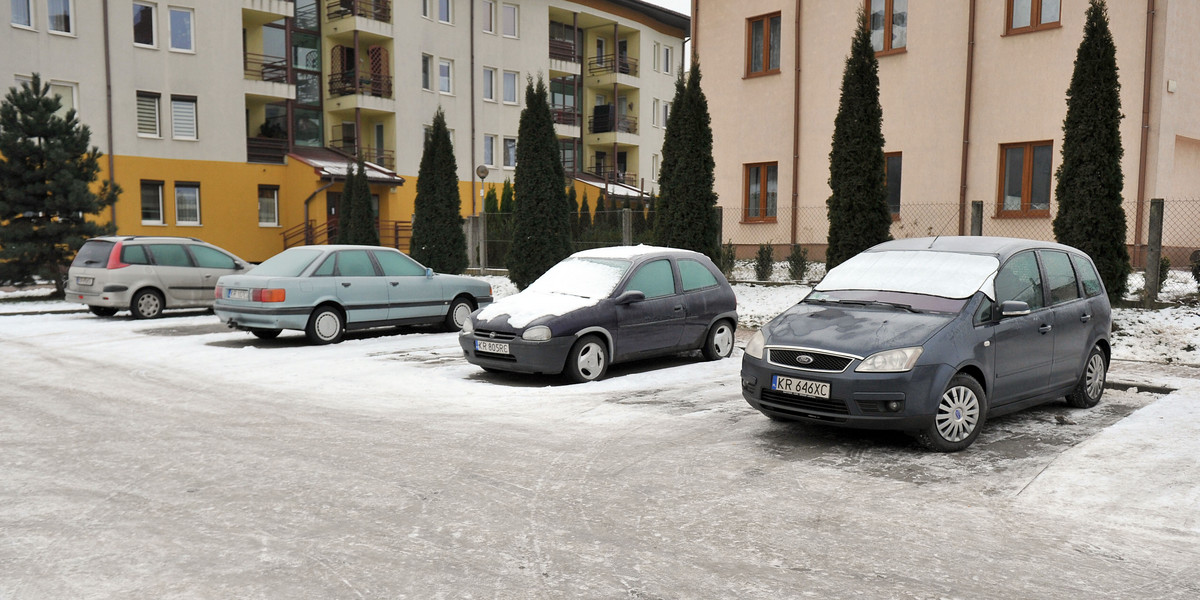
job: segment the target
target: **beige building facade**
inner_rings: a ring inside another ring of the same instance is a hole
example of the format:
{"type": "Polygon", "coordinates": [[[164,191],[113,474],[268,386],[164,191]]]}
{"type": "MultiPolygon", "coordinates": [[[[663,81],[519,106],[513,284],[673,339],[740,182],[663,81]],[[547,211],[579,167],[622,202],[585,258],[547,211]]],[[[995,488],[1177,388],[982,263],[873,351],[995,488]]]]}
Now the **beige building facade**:
{"type": "MultiPolygon", "coordinates": [[[[717,189],[723,211],[723,237],[738,244],[806,244],[822,257],[828,229],[824,203],[829,195],[829,154],[845,61],[860,10],[866,9],[878,58],[885,152],[895,237],[970,234],[972,203],[981,202],[983,234],[1052,239],[1054,173],[1060,163],[1066,96],[1088,6],[1087,0],[870,0],[745,0],[738,2],[694,0],[693,46],[700,62],[713,123],[717,189]]],[[[1200,198],[1200,83],[1192,66],[1200,56],[1200,5],[1187,0],[1109,0],[1108,11],[1121,82],[1124,201],[1129,224],[1127,242],[1139,257],[1146,240],[1150,198],[1200,198]]],[[[1170,233],[1170,227],[1188,229],[1184,223],[1168,221],[1163,243],[1176,240],[1180,247],[1200,247],[1200,231],[1170,233]]]]}

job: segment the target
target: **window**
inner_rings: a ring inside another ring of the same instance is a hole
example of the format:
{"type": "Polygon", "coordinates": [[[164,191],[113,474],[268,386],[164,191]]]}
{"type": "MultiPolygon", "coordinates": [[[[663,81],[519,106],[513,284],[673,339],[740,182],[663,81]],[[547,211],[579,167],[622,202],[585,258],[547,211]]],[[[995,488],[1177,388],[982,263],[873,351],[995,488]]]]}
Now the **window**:
{"type": "Polygon", "coordinates": [[[198,183],[187,183],[175,182],[175,201],[176,225],[200,225],[200,200],[198,183]]]}
{"type": "Polygon", "coordinates": [[[662,61],[662,72],[666,74],[671,74],[673,66],[672,63],[672,46],[663,46],[662,53],[663,56],[662,61]]]}
{"type": "Polygon", "coordinates": [[[1060,27],[1060,0],[1007,0],[1006,23],[1006,34],[1023,33],[1040,30],[1060,27]]]}
{"type": "Polygon", "coordinates": [[[746,76],[754,76],[780,73],[781,16],[778,12],[774,14],[756,17],[747,20],[747,41],[746,76]]]}
{"type": "Polygon", "coordinates": [[[146,246],[142,245],[124,245],[121,250],[120,261],[129,264],[147,265],[151,263],[146,251],[146,246]]]}
{"type": "Polygon", "coordinates": [[[908,0],[866,0],[872,46],[876,53],[885,54],[903,52],[906,46],[907,32],[907,8],[908,0]]]}
{"type": "Polygon", "coordinates": [[[697,261],[689,259],[681,259],[677,263],[684,292],[718,285],[718,283],[714,275],[703,265],[697,261]]]}
{"type": "Polygon", "coordinates": [[[451,6],[451,0],[437,0],[438,4],[438,21],[444,23],[452,23],[451,6]]]}
{"type": "Polygon", "coordinates": [[[421,277],[425,276],[426,272],[425,268],[400,252],[384,250],[375,250],[370,253],[375,257],[385,276],[417,276],[421,277]]]}
{"type": "Polygon", "coordinates": [[[667,127],[671,110],[672,103],[664,101],[662,105],[662,118],[660,123],[662,127],[667,127]]]}
{"type": "Polygon", "coordinates": [[[483,138],[483,164],[490,167],[495,167],[494,152],[496,135],[485,134],[483,138]]]}
{"type": "Polygon", "coordinates": [[[29,28],[33,28],[33,17],[32,0],[11,0],[12,15],[11,16],[11,24],[17,26],[29,28]]]}
{"type": "Polygon", "coordinates": [[[639,268],[633,275],[626,286],[625,291],[642,291],[647,299],[669,296],[675,293],[674,279],[669,259],[661,259],[646,264],[639,268]]]}
{"type": "Polygon", "coordinates": [[[421,58],[422,64],[422,89],[428,90],[432,91],[432,83],[433,57],[423,53],[421,58]]]}
{"type": "Polygon", "coordinates": [[[445,59],[439,59],[439,90],[441,93],[450,94],[453,92],[452,85],[452,61],[445,59]]]}
{"type": "Polygon", "coordinates": [[[505,37],[516,38],[519,32],[518,25],[518,7],[510,4],[504,4],[502,9],[503,11],[503,30],[502,32],[505,37]]]}
{"type": "Polygon", "coordinates": [[[517,90],[518,82],[518,73],[514,71],[504,71],[503,76],[503,102],[513,104],[518,103],[518,94],[517,90]]]}
{"type": "Polygon", "coordinates": [[[1104,290],[1101,282],[1093,264],[1086,258],[1082,256],[1071,254],[1070,256],[1073,264],[1079,276],[1085,295],[1089,297],[1094,297],[1103,294],[1104,290]]]}
{"type": "Polygon", "coordinates": [[[517,161],[516,150],[517,152],[517,142],[516,138],[506,137],[503,140],[504,162],[503,166],[507,168],[515,168],[517,161]]]}
{"type": "Polygon", "coordinates": [[[154,264],[161,266],[182,267],[192,267],[194,266],[190,256],[182,244],[152,244],[148,246],[154,264]]]}
{"type": "Polygon", "coordinates": [[[276,186],[259,186],[258,191],[258,221],[260,226],[278,226],[278,192],[279,188],[276,186]]]}
{"type": "Polygon", "coordinates": [[[595,59],[597,64],[603,66],[605,62],[606,39],[602,38],[596,38],[595,45],[596,46],[595,59]]]}
{"type": "Polygon", "coordinates": [[[1032,250],[1018,254],[1012,258],[1000,268],[995,277],[995,287],[996,299],[998,304],[1008,301],[1019,301],[1026,302],[1031,310],[1042,308],[1044,303],[1041,278],[1035,254],[1032,250]]]}
{"type": "Polygon", "coordinates": [[[378,275],[372,262],[366,250],[344,250],[336,253],[336,263],[335,274],[339,276],[348,277],[373,277],[378,275]]]}
{"type": "Polygon", "coordinates": [[[495,33],[495,4],[494,0],[483,0],[483,11],[481,16],[482,24],[482,31],[489,33],[495,33]]]}
{"type": "Polygon", "coordinates": [[[232,257],[218,250],[207,246],[195,245],[188,246],[198,267],[205,268],[223,269],[232,270],[236,268],[236,263],[232,257]]]}
{"type": "Polygon", "coordinates": [[[60,103],[60,107],[54,114],[61,118],[66,119],[68,112],[77,108],[77,84],[53,81],[49,83],[50,89],[50,95],[58,98],[60,103]]]}
{"type": "Polygon", "coordinates": [[[160,95],[156,93],[138,91],[137,94],[137,130],[139,136],[161,137],[159,125],[159,103],[160,95]]]}
{"type": "Polygon", "coordinates": [[[898,152],[892,153],[885,153],[885,177],[887,193],[887,204],[893,220],[898,220],[901,204],[902,166],[902,153],[898,152]]]}
{"type": "Polygon", "coordinates": [[[196,98],[183,96],[172,96],[171,103],[172,135],[174,139],[185,140],[198,140],[196,98]]]}
{"type": "Polygon", "coordinates": [[[191,9],[169,8],[170,42],[170,50],[190,52],[194,52],[193,27],[193,13],[191,9]]]}
{"type": "Polygon", "coordinates": [[[134,44],[147,47],[155,47],[157,44],[157,36],[155,18],[155,5],[137,2],[134,2],[132,6],[133,14],[133,28],[134,44]]]}
{"type": "Polygon", "coordinates": [[[774,163],[745,164],[746,180],[744,222],[774,222],[777,215],[777,183],[778,164],[774,163]]]}
{"type": "Polygon", "coordinates": [[[660,100],[656,98],[652,100],[652,109],[651,114],[652,126],[656,127],[660,125],[659,118],[658,116],[660,112],[660,100]]]}
{"type": "Polygon", "coordinates": [[[494,88],[496,69],[485,67],[483,71],[482,91],[484,100],[495,101],[495,92],[494,88]]]}
{"type": "Polygon", "coordinates": [[[1014,216],[1049,217],[1049,211],[1052,168],[1052,142],[1047,141],[1005,145],[1001,146],[1001,181],[999,187],[1000,196],[997,216],[1014,216]]]}
{"type": "Polygon", "coordinates": [[[421,4],[422,16],[428,18],[430,15],[430,0],[421,0],[421,4]]]}
{"type": "Polygon", "coordinates": [[[70,0],[48,0],[48,27],[50,32],[73,34],[73,8],[70,0]]]}
{"type": "Polygon", "coordinates": [[[1050,293],[1051,305],[1056,305],[1080,298],[1078,286],[1074,271],[1069,257],[1065,252],[1053,251],[1042,251],[1041,256],[1050,293]]]}
{"type": "Polygon", "coordinates": [[[660,164],[659,154],[653,154],[652,157],[651,181],[657,181],[659,172],[660,164]]]}
{"type": "Polygon", "coordinates": [[[653,45],[652,56],[653,66],[653,70],[657,72],[661,71],[661,65],[660,61],[661,55],[661,46],[658,42],[654,42],[653,45]]]}
{"type": "Polygon", "coordinates": [[[141,183],[141,222],[145,225],[163,225],[163,213],[162,198],[163,182],[159,181],[149,181],[143,180],[141,183]]]}

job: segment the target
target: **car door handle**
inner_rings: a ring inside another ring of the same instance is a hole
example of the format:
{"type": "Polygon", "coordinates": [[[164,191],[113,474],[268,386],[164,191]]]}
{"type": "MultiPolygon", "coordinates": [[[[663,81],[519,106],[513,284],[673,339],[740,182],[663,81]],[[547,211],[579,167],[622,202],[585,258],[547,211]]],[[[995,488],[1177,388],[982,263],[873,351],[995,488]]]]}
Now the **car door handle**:
{"type": "Polygon", "coordinates": [[[676,312],[680,312],[683,311],[684,307],[681,305],[677,305],[672,309],[676,312]]]}
{"type": "Polygon", "coordinates": [[[340,284],[344,287],[350,287],[351,285],[351,283],[347,282],[343,282],[340,284]]]}
{"type": "Polygon", "coordinates": [[[1040,326],[1038,330],[1039,330],[1040,333],[1045,334],[1051,331],[1052,327],[1051,325],[1045,324],[1040,326]]]}
{"type": "Polygon", "coordinates": [[[1080,318],[1081,322],[1087,322],[1091,319],[1091,315],[1084,313],[1086,314],[1082,314],[1080,318]]]}
{"type": "Polygon", "coordinates": [[[390,282],[389,282],[392,287],[398,286],[399,281],[392,281],[390,282]]]}

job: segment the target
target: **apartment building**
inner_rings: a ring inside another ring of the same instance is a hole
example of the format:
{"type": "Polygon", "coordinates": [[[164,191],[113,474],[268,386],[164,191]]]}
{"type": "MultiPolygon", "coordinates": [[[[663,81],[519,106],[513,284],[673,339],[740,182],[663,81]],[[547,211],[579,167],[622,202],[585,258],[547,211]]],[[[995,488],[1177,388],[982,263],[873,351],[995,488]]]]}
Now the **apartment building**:
{"type": "MultiPolygon", "coordinates": [[[[694,46],[702,65],[714,129],[717,190],[725,216],[723,237],[744,244],[800,242],[822,256],[828,229],[825,202],[829,195],[829,155],[845,60],[860,10],[866,10],[878,59],[889,194],[894,236],[970,234],[971,204],[983,203],[983,234],[1053,239],[1054,174],[1061,161],[1062,130],[1068,88],[1088,6],[1088,0],[864,0],[745,0],[738,2],[694,0],[694,46]]],[[[1200,197],[1200,83],[1192,69],[1200,52],[1200,6],[1185,0],[1109,0],[1107,5],[1121,82],[1124,191],[1129,243],[1139,260],[1146,242],[1149,199],[1200,197]]],[[[1180,239],[1180,246],[1198,247],[1200,239],[1180,239]]]]}
{"type": "Polygon", "coordinates": [[[689,18],[637,0],[221,0],[11,0],[0,5],[0,16],[10,24],[0,40],[0,75],[15,85],[37,72],[92,131],[92,142],[104,152],[102,178],[112,177],[124,190],[119,201],[103,218],[114,223],[121,234],[193,236],[222,246],[256,262],[294,244],[328,242],[336,224],[336,209],[348,163],[359,156],[367,161],[382,243],[406,249],[424,136],[439,105],[445,111],[455,147],[464,215],[481,211],[483,189],[513,177],[526,78],[541,75],[550,87],[565,169],[582,186],[624,186],[629,190],[653,192],[663,130],[689,18]]]}

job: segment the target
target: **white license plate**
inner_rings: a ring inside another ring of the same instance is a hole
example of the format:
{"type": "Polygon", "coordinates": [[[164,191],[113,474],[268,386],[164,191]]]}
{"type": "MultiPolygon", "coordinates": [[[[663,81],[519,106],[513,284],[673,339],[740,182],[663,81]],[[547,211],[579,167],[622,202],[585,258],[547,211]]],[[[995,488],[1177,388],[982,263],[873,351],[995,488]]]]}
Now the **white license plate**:
{"type": "Polygon", "coordinates": [[[773,375],[771,383],[771,389],[775,391],[797,395],[829,399],[829,383],[825,383],[795,378],[773,375]]]}
{"type": "Polygon", "coordinates": [[[76,277],[77,284],[85,286],[89,286],[93,285],[94,281],[94,277],[76,277]]]}
{"type": "Polygon", "coordinates": [[[504,343],[476,340],[475,345],[477,351],[499,354],[509,354],[509,343],[504,343]]]}
{"type": "Polygon", "coordinates": [[[227,292],[227,298],[231,300],[250,300],[250,295],[249,290],[243,289],[228,289],[227,292]]]}

